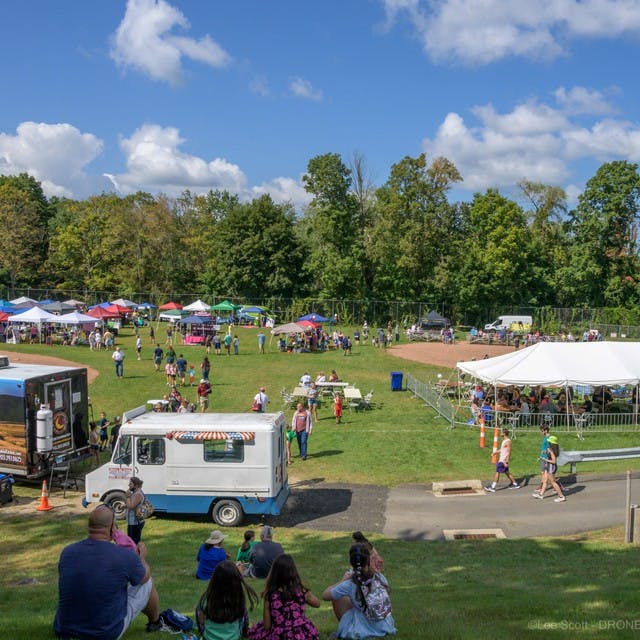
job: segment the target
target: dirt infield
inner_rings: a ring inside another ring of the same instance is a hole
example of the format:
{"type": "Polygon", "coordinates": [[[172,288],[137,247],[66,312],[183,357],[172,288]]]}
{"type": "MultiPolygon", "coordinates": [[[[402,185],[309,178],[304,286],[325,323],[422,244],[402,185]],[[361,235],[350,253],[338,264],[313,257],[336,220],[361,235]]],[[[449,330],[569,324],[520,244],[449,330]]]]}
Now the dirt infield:
{"type": "MultiPolygon", "coordinates": [[[[70,367],[85,367],[83,365],[57,357],[45,356],[15,352],[0,351],[0,356],[8,356],[11,363],[37,364],[70,367]]],[[[97,370],[87,367],[88,381],[91,382],[96,379],[99,374],[97,370]]]]}
{"type": "Polygon", "coordinates": [[[513,351],[513,347],[509,347],[502,345],[471,344],[467,342],[457,342],[453,344],[444,344],[440,342],[414,342],[406,344],[402,344],[392,347],[390,351],[394,356],[405,359],[419,362],[425,364],[431,364],[454,369],[457,362],[482,359],[486,355],[493,357],[513,351]]]}

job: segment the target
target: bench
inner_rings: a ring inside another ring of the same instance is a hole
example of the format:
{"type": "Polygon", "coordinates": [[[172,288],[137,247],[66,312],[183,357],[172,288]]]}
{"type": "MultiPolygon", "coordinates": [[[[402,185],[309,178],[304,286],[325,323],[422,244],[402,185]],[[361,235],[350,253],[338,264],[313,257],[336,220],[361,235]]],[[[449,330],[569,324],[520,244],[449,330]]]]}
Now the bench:
{"type": "Polygon", "coordinates": [[[640,447],[632,447],[634,448],[582,451],[562,451],[558,457],[558,466],[571,465],[571,473],[576,473],[576,466],[578,462],[587,462],[606,461],[624,459],[640,457],[640,447]]]}

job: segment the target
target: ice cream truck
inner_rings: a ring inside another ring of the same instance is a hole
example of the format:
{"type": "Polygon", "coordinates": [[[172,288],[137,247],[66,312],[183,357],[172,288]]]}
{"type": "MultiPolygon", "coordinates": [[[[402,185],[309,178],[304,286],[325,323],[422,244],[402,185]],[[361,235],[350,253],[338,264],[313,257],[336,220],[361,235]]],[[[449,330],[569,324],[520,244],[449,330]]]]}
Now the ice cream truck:
{"type": "Polygon", "coordinates": [[[156,513],[207,514],[220,526],[235,526],[242,522],[244,515],[279,515],[289,495],[285,442],[285,416],[281,413],[251,413],[227,414],[205,413],[169,413],[149,411],[143,406],[124,414],[118,438],[110,461],[86,475],[84,504],[101,501],[113,508],[118,518],[124,517],[126,512],[126,493],[130,476],[137,476],[143,481],[143,492],[152,503],[156,513]]]}
{"type": "Polygon", "coordinates": [[[79,368],[17,363],[11,363],[7,356],[0,356],[0,472],[31,479],[45,476],[50,473],[51,466],[63,460],[67,460],[87,450],[88,438],[88,388],[86,368],[79,368]]]}

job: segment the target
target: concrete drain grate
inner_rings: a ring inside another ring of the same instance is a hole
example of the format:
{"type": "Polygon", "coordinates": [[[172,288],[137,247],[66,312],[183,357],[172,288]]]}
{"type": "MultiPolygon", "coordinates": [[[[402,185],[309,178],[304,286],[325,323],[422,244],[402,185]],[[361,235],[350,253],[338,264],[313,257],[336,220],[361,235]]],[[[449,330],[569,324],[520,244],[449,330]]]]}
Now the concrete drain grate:
{"type": "Polygon", "coordinates": [[[486,495],[483,486],[480,480],[465,480],[461,481],[434,482],[432,486],[432,492],[435,497],[464,496],[471,496],[486,495]]]}
{"type": "Polygon", "coordinates": [[[446,540],[467,540],[490,539],[504,539],[506,536],[502,529],[473,529],[471,530],[444,530],[443,533],[446,540]]]}

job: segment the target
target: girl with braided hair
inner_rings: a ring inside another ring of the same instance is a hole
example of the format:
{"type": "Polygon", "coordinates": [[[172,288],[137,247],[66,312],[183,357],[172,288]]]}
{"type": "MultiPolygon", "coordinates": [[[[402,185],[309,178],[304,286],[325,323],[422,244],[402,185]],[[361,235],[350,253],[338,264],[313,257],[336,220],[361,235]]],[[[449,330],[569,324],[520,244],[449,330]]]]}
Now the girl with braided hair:
{"type": "Polygon", "coordinates": [[[323,600],[332,601],[334,612],[338,620],[337,637],[351,639],[367,637],[381,637],[396,633],[389,596],[389,585],[383,574],[374,572],[370,565],[370,551],[367,545],[357,542],[350,548],[349,557],[351,568],[343,577],[342,581],[327,588],[323,594],[323,600]]]}

